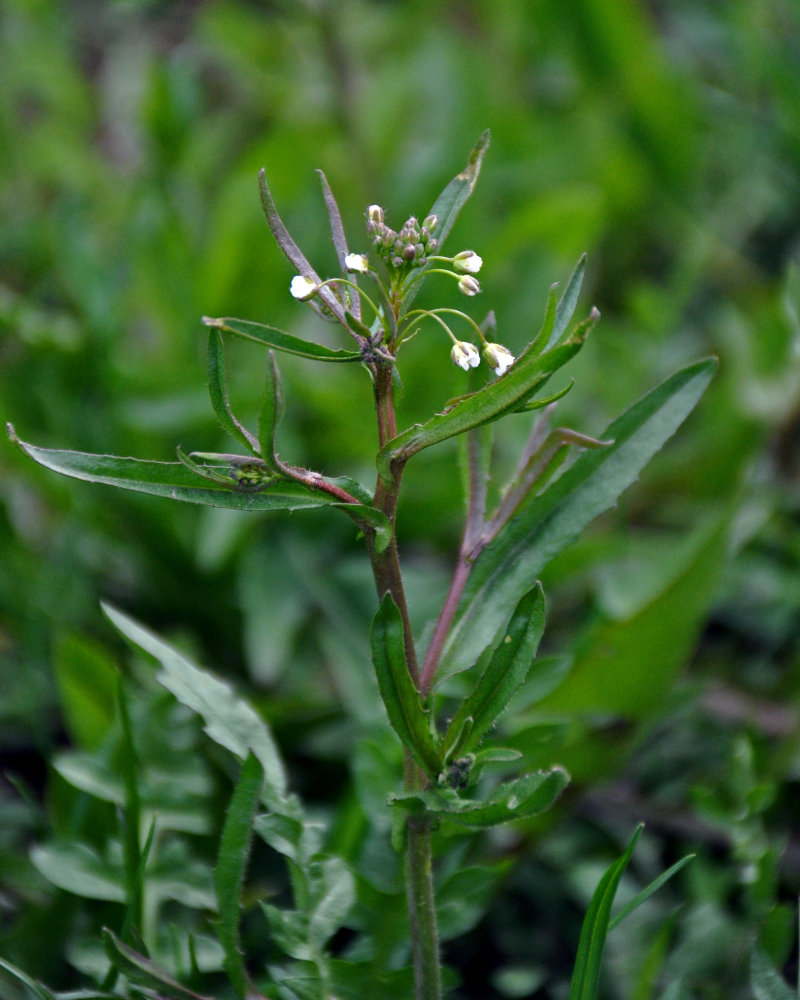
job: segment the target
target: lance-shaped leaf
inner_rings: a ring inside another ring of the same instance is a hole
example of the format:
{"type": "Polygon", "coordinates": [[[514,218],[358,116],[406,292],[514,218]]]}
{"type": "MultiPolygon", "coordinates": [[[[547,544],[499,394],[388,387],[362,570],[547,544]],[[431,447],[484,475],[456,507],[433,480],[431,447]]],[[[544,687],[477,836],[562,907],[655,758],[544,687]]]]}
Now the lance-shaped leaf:
{"type": "Polygon", "coordinates": [[[258,417],[258,431],[262,458],[269,468],[278,470],[279,466],[276,455],[276,446],[275,442],[277,427],[283,414],[284,402],[280,375],[273,351],[268,352],[263,394],[258,417]]]}
{"type": "Polygon", "coordinates": [[[412,426],[388,442],[377,455],[378,472],[385,481],[391,482],[397,468],[420,450],[487,423],[524,405],[529,399],[552,375],[572,358],[582,347],[588,330],[588,325],[577,331],[567,342],[537,356],[528,348],[504,375],[475,393],[460,398],[447,410],[434,416],[423,424],[412,426]]]}
{"type": "Polygon", "coordinates": [[[613,902],[619,883],[631,857],[642,828],[638,826],[623,855],[608,868],[598,884],[583,923],[568,1000],[595,1000],[599,989],[600,973],[613,902]]]}
{"type": "Polygon", "coordinates": [[[481,828],[530,817],[550,809],[569,782],[569,775],[563,768],[557,767],[547,771],[539,771],[502,784],[487,798],[479,801],[460,798],[456,792],[448,789],[437,789],[425,792],[415,792],[394,796],[392,802],[412,814],[423,814],[439,821],[446,820],[472,828],[481,828]]]}
{"type": "Polygon", "coordinates": [[[255,455],[259,454],[259,443],[254,437],[236,418],[231,408],[228,395],[227,376],[222,338],[219,328],[209,329],[207,360],[207,366],[209,381],[209,392],[214,412],[221,427],[229,433],[255,455]]]}
{"type": "Polygon", "coordinates": [[[533,662],[544,628],[545,601],[541,586],[537,585],[520,600],[503,635],[473,691],[466,699],[448,727],[443,744],[444,755],[465,753],[475,747],[505,709],[511,697],[524,681],[533,662]]]}
{"type": "Polygon", "coordinates": [[[129,980],[151,989],[159,996],[166,995],[184,1000],[212,1000],[212,998],[199,994],[180,984],[172,975],[145,956],[137,952],[118,939],[110,929],[103,928],[103,942],[106,953],[114,966],[129,980]]]}
{"type": "Polygon", "coordinates": [[[434,203],[429,214],[436,216],[438,220],[435,235],[439,243],[439,251],[461,210],[473,191],[478,179],[483,159],[490,142],[490,131],[486,130],[470,153],[466,167],[449,182],[434,203]]]}
{"type": "Polygon", "coordinates": [[[586,254],[583,254],[569,278],[563,294],[559,301],[554,315],[553,324],[546,345],[546,349],[554,346],[560,341],[570,322],[576,308],[586,268],[586,254]]]}
{"type": "Polygon", "coordinates": [[[442,769],[442,761],[431,732],[428,712],[423,708],[420,697],[408,670],[405,652],[403,627],[400,611],[388,592],[384,597],[373,621],[371,636],[373,661],[379,688],[392,726],[403,743],[412,753],[422,767],[433,776],[437,776],[442,769]]]}
{"type": "Polygon", "coordinates": [[[621,493],[635,481],[641,469],[675,432],[701,398],[717,366],[714,358],[695,363],[669,377],[605,429],[602,439],[614,441],[606,448],[584,451],[570,468],[508,522],[476,558],[443,652],[436,678],[440,679],[470,667],[498,632],[498,623],[508,620],[521,595],[530,590],[546,565],[576,538],[587,524],[614,503],[621,493]]]}
{"type": "Polygon", "coordinates": [[[356,352],[334,349],[302,339],[272,326],[251,321],[232,318],[222,318],[202,317],[202,322],[206,325],[290,354],[320,361],[333,362],[353,362],[362,360],[360,352],[356,352]]]}
{"type": "Polygon", "coordinates": [[[219,916],[219,938],[225,952],[224,967],[237,994],[243,998],[248,994],[249,984],[240,947],[239,927],[241,891],[250,850],[255,815],[259,804],[264,777],[263,767],[251,751],[245,761],[225,818],[214,876],[219,916]]]}

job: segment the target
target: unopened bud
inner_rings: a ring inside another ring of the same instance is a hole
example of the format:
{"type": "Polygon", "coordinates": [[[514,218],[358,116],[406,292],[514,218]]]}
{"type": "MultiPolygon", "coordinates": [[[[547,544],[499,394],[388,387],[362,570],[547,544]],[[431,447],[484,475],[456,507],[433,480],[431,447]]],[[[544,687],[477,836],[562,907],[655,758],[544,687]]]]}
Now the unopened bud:
{"type": "Polygon", "coordinates": [[[369,221],[378,224],[384,222],[384,211],[381,206],[373,204],[368,207],[366,215],[369,221]]]}
{"type": "Polygon", "coordinates": [[[451,361],[465,371],[478,366],[480,362],[480,356],[478,351],[472,343],[458,341],[454,343],[451,352],[451,361]]]}
{"type": "Polygon", "coordinates": [[[475,278],[468,274],[465,274],[459,279],[458,284],[459,290],[464,294],[471,297],[479,293],[481,289],[479,283],[475,278]]]}
{"type": "Polygon", "coordinates": [[[503,345],[495,343],[487,343],[483,351],[483,356],[486,361],[498,376],[502,376],[515,361],[513,354],[503,345]]]}

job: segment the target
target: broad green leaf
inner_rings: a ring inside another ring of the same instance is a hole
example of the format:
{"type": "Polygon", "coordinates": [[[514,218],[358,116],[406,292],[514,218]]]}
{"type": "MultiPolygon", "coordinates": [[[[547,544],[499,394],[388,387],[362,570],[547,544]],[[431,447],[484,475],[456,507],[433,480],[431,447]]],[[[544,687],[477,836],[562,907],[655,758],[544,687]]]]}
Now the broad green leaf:
{"type": "Polygon", "coordinates": [[[227,384],[227,374],[222,336],[218,328],[209,329],[207,356],[207,367],[209,382],[209,394],[214,411],[220,426],[255,455],[259,455],[259,443],[253,436],[236,418],[230,406],[227,384]]]}
{"type": "Polygon", "coordinates": [[[281,419],[283,411],[283,395],[279,372],[274,354],[270,349],[268,353],[263,394],[258,417],[258,432],[261,452],[261,456],[270,469],[277,469],[275,437],[278,425],[281,419]]]}
{"type": "Polygon", "coordinates": [[[489,866],[472,866],[456,869],[436,890],[436,903],[439,937],[441,941],[447,941],[465,934],[474,928],[486,913],[490,900],[512,865],[512,861],[508,859],[489,866]]]}
{"type": "Polygon", "coordinates": [[[158,660],[162,668],[156,679],[182,703],[203,718],[206,731],[210,738],[243,760],[252,752],[263,767],[266,780],[264,801],[280,806],[286,795],[287,783],[283,766],[267,725],[249,704],[235,696],[229,686],[211,674],[197,667],[171,646],[116,609],[104,604],[103,609],[116,628],[134,644],[158,660]]]}
{"type": "Polygon", "coordinates": [[[498,633],[498,624],[508,620],[521,596],[533,587],[544,567],[579,536],[584,527],[615,502],[619,495],[635,481],[641,469],[669,439],[698,402],[716,369],[716,359],[706,359],[675,373],[630,408],[607,428],[601,437],[614,443],[602,449],[584,451],[572,466],[506,524],[475,561],[445,647],[437,675],[438,680],[470,667],[498,633]]]}
{"type": "Polygon", "coordinates": [[[410,813],[423,813],[438,820],[448,820],[462,826],[480,828],[526,818],[540,813],[550,808],[570,781],[569,775],[563,768],[557,767],[547,771],[539,771],[502,784],[485,800],[473,800],[461,798],[456,792],[448,789],[436,789],[429,791],[405,793],[393,796],[392,801],[410,813]]]}
{"type": "Polygon", "coordinates": [[[490,131],[486,130],[470,153],[466,167],[450,181],[433,204],[429,214],[437,216],[438,223],[434,234],[439,242],[439,252],[458,215],[473,191],[478,179],[483,159],[490,142],[490,131]]]}
{"type": "Polygon", "coordinates": [[[786,984],[761,947],[755,945],[751,951],[750,969],[751,984],[755,1000],[796,1000],[796,993],[786,984]]]}
{"type": "Polygon", "coordinates": [[[384,597],[373,621],[371,639],[373,660],[380,692],[392,726],[405,746],[411,751],[421,766],[432,776],[438,775],[442,768],[442,761],[431,734],[429,714],[422,706],[420,696],[409,673],[405,653],[403,626],[400,612],[388,592],[384,597]]]}
{"type": "Polygon", "coordinates": [[[215,885],[219,918],[219,938],[225,952],[224,966],[232,985],[242,999],[247,995],[249,986],[240,945],[239,928],[241,891],[250,850],[255,814],[260,800],[265,771],[257,759],[251,752],[245,760],[236,788],[226,814],[215,871],[215,885]]]}
{"type": "Polygon", "coordinates": [[[290,910],[281,909],[271,904],[261,902],[260,907],[266,918],[269,928],[270,936],[278,946],[289,956],[300,961],[313,961],[314,955],[308,939],[308,918],[306,913],[290,910]]]}
{"type": "Polygon", "coordinates": [[[643,827],[638,826],[623,855],[608,868],[598,884],[583,923],[568,1000],[595,1000],[599,988],[600,974],[610,918],[610,913],[619,883],[631,857],[643,827]]]}
{"type": "Polygon", "coordinates": [[[338,857],[327,857],[313,861],[309,875],[311,886],[311,904],[309,909],[308,932],[309,941],[314,949],[321,951],[326,942],[339,930],[355,902],[355,884],[353,876],[344,861],[338,857]]]}
{"type": "Polygon", "coordinates": [[[58,643],[55,652],[55,676],[59,691],[60,704],[70,736],[75,743],[89,749],[95,749],[103,742],[114,719],[117,677],[118,672],[112,657],[102,646],[85,636],[67,633],[58,643]]]}
{"type": "Polygon", "coordinates": [[[219,318],[203,317],[202,322],[206,325],[267,346],[276,350],[314,360],[330,362],[354,362],[362,360],[360,352],[355,352],[329,348],[300,338],[268,325],[234,318],[219,318]]]}
{"type": "Polygon", "coordinates": [[[86,845],[78,843],[61,844],[52,843],[45,845],[37,845],[31,851],[31,860],[36,868],[54,885],[85,898],[118,902],[126,902],[125,874],[121,865],[107,861],[86,845]]]}
{"type": "Polygon", "coordinates": [[[291,816],[272,812],[256,817],[254,825],[255,830],[267,844],[280,854],[294,861],[301,861],[303,854],[301,847],[304,832],[304,825],[299,810],[296,816],[291,816]]]}
{"type": "Polygon", "coordinates": [[[166,971],[158,966],[151,960],[123,943],[110,929],[103,928],[103,941],[106,953],[113,964],[127,979],[154,990],[159,997],[163,995],[188,1000],[213,1000],[213,999],[195,992],[182,985],[166,971]]]}
{"type": "Polygon", "coordinates": [[[507,706],[512,696],[524,681],[533,662],[544,628],[544,596],[538,584],[520,600],[503,635],[473,691],[465,700],[447,730],[443,744],[444,754],[458,740],[461,744],[458,752],[462,753],[474,748],[507,706]],[[466,739],[458,739],[468,719],[473,720],[466,739]]]}
{"type": "Polygon", "coordinates": [[[526,404],[534,392],[545,384],[550,377],[580,350],[588,330],[583,330],[564,343],[538,356],[528,348],[504,375],[476,392],[460,398],[444,412],[437,414],[421,425],[414,425],[388,442],[377,455],[378,472],[386,482],[391,482],[397,468],[420,450],[494,420],[526,404]]]}

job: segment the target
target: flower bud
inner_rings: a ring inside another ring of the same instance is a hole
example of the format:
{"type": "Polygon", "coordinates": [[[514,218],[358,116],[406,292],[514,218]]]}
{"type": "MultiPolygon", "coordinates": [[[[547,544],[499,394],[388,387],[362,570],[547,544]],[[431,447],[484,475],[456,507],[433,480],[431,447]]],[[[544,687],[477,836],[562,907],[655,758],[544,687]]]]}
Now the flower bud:
{"type": "Polygon", "coordinates": [[[460,273],[476,274],[480,271],[483,262],[482,258],[471,250],[465,250],[456,255],[453,259],[453,265],[455,270],[460,273]]]}
{"type": "Polygon", "coordinates": [[[364,274],[368,271],[369,267],[368,260],[363,254],[351,253],[345,256],[344,260],[345,266],[348,271],[364,274]]]}
{"type": "Polygon", "coordinates": [[[474,345],[468,342],[456,341],[453,346],[451,352],[451,361],[465,371],[478,366],[480,362],[480,356],[478,351],[474,345]]]}
{"type": "Polygon", "coordinates": [[[303,301],[310,299],[317,291],[317,285],[309,279],[301,275],[295,275],[292,280],[290,286],[290,292],[293,297],[298,300],[303,301]]]}
{"type": "Polygon", "coordinates": [[[378,205],[373,204],[368,207],[367,212],[367,219],[371,222],[378,224],[384,222],[384,210],[378,205]]]}
{"type": "Polygon", "coordinates": [[[430,215],[424,219],[423,223],[423,227],[429,230],[430,233],[433,233],[438,223],[438,217],[435,215],[430,215]]]}
{"type": "Polygon", "coordinates": [[[503,345],[495,343],[487,343],[483,351],[483,357],[489,365],[495,371],[498,376],[502,376],[514,362],[515,359],[511,352],[503,345]]]}
{"type": "Polygon", "coordinates": [[[480,288],[479,281],[467,273],[459,279],[458,284],[459,290],[464,294],[468,296],[474,296],[480,292],[480,288]]]}

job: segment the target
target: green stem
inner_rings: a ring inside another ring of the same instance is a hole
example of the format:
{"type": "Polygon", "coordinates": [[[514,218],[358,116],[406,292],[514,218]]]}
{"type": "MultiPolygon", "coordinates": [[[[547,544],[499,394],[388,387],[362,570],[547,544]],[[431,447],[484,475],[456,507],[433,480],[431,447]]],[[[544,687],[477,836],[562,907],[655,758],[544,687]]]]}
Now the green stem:
{"type": "MultiPolygon", "coordinates": [[[[431,832],[429,823],[419,818],[409,818],[407,826],[406,884],[415,985],[415,1000],[441,1000],[441,976],[433,878],[431,832]]],[[[376,551],[373,532],[368,530],[364,532],[379,599],[388,591],[400,611],[404,633],[404,644],[409,672],[416,686],[420,684],[419,671],[394,532],[390,544],[380,553],[376,551]]],[[[397,435],[392,388],[392,370],[390,365],[376,365],[373,374],[380,447],[397,435]]],[[[388,486],[378,477],[373,504],[388,517],[394,530],[401,475],[401,469],[388,486]]],[[[404,784],[407,792],[425,787],[427,779],[406,751],[404,767],[404,784]]]]}

